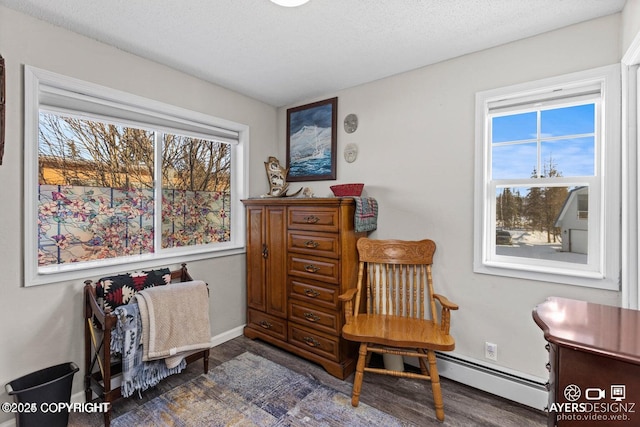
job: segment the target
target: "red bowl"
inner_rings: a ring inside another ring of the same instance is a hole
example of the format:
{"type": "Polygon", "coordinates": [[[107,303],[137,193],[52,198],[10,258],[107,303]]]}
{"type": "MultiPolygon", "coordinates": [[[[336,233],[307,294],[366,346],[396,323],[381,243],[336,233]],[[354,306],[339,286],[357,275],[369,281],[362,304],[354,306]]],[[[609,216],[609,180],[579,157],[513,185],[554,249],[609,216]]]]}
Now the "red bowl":
{"type": "Polygon", "coordinates": [[[364,184],[362,183],[352,183],[348,184],[342,184],[338,185],[330,186],[330,188],[336,197],[343,197],[354,196],[356,197],[361,195],[364,184]]]}

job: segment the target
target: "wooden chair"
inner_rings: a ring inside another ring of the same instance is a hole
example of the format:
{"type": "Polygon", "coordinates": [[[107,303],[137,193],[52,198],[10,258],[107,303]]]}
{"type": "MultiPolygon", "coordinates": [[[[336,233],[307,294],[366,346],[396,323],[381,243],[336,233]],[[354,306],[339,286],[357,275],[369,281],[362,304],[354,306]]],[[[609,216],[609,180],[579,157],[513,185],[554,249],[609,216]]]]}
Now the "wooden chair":
{"type": "Polygon", "coordinates": [[[357,286],[339,297],[344,303],[346,322],[341,332],[345,339],[361,343],[352,392],[352,406],[358,406],[364,371],[400,377],[431,380],[437,420],[444,421],[444,411],[435,351],[452,351],[456,345],[450,333],[450,310],[455,310],[459,307],[442,296],[434,293],[432,281],[432,263],[436,245],[432,240],[411,241],[391,240],[376,240],[361,238],[357,243],[359,255],[359,269],[357,286]],[[380,354],[391,354],[418,358],[421,374],[368,367],[373,352],[380,354]],[[440,317],[438,321],[436,301],[440,304],[440,317]]]}

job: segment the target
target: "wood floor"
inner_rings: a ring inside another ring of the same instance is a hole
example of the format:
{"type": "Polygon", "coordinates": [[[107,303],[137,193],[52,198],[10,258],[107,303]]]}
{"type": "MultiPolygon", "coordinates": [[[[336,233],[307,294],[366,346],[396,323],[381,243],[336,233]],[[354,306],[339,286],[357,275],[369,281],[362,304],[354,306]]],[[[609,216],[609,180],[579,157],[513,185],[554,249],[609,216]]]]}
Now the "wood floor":
{"type": "MultiPolygon", "coordinates": [[[[445,420],[442,424],[435,419],[430,383],[424,381],[403,379],[387,376],[366,373],[364,379],[363,388],[360,401],[393,415],[409,426],[494,426],[507,427],[546,426],[546,415],[542,412],[446,379],[441,379],[445,409],[445,420]]],[[[210,362],[210,370],[248,350],[297,372],[312,376],[322,383],[351,396],[353,375],[342,381],[328,374],[319,366],[258,340],[253,341],[244,337],[239,337],[211,349],[210,362]]],[[[112,411],[114,418],[177,386],[194,378],[202,373],[202,363],[197,361],[180,374],[172,376],[162,381],[158,386],[143,393],[140,399],[137,394],[127,399],[121,399],[113,404],[112,411]]],[[[71,413],[68,426],[102,426],[102,414],[83,414],[71,413]]]]}

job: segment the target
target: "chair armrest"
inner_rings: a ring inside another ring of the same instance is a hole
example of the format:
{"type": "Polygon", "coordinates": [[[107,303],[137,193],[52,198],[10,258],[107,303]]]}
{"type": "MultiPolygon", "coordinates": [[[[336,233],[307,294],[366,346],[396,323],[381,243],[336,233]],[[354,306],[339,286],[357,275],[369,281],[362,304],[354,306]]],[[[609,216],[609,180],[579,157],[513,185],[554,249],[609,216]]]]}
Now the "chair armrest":
{"type": "Polygon", "coordinates": [[[343,302],[352,301],[355,296],[357,292],[357,288],[350,288],[352,289],[348,289],[345,293],[338,296],[338,299],[343,302]]]}
{"type": "Polygon", "coordinates": [[[460,307],[458,305],[452,302],[445,297],[439,294],[434,294],[434,299],[438,300],[442,306],[447,308],[450,310],[456,310],[460,307]]]}
{"type": "Polygon", "coordinates": [[[450,310],[456,310],[460,307],[458,305],[450,301],[445,297],[438,294],[434,294],[434,298],[440,303],[442,307],[440,323],[440,327],[442,332],[448,335],[450,330],[450,310]]]}
{"type": "Polygon", "coordinates": [[[344,302],[345,323],[349,325],[354,314],[353,307],[353,300],[357,293],[358,289],[356,288],[350,288],[345,293],[338,296],[339,301],[344,302]]]}

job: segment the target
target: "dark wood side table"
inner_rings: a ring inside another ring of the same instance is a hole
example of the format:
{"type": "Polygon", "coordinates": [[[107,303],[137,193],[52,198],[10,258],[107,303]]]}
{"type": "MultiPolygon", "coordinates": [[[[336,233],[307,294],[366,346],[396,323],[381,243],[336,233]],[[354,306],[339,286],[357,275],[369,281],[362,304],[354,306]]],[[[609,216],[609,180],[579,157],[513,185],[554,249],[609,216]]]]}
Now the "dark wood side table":
{"type": "Polygon", "coordinates": [[[640,311],[621,308],[556,297],[551,297],[533,309],[534,322],[543,330],[549,353],[548,369],[550,374],[548,386],[549,394],[549,409],[548,426],[575,426],[579,427],[598,426],[640,426],[640,311]]]}

